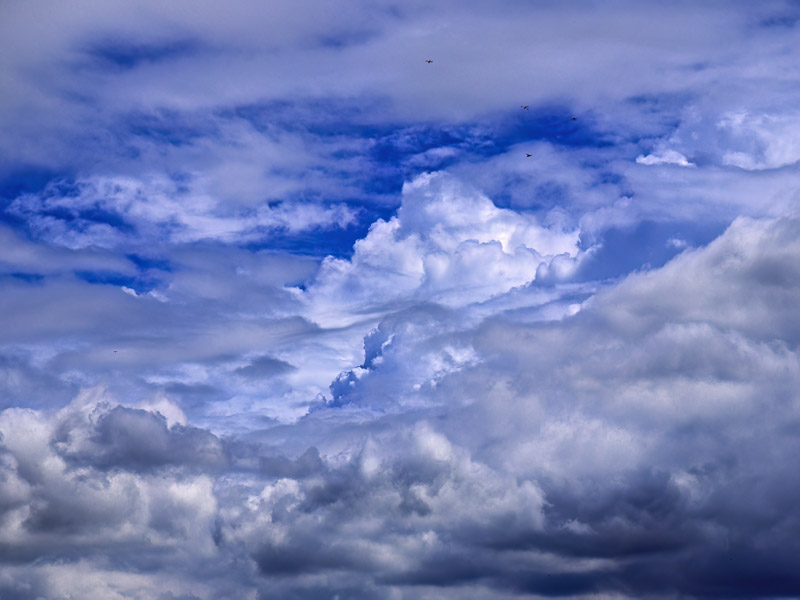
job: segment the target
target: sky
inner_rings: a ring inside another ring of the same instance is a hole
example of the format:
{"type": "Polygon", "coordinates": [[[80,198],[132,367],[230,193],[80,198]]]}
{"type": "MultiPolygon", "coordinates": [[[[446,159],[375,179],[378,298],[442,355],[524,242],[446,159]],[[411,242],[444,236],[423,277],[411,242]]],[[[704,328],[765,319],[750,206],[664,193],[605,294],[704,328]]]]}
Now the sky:
{"type": "Polygon", "coordinates": [[[11,600],[291,600],[739,598],[800,598],[800,310],[800,4],[794,1],[392,0],[46,2],[5,0],[0,9],[0,597],[11,600]]]}

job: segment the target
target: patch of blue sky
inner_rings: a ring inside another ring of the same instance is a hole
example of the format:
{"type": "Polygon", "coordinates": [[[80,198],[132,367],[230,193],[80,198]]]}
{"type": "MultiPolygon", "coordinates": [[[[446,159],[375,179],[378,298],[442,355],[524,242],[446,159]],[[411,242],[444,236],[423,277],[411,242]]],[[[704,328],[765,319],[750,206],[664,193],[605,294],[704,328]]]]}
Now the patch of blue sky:
{"type": "MultiPolygon", "coordinates": [[[[52,196],[67,198],[80,196],[80,189],[73,177],[45,169],[30,168],[14,172],[14,174],[0,180],[0,222],[9,225],[16,230],[30,237],[34,233],[31,229],[30,214],[26,211],[16,210],[11,206],[15,199],[28,194],[42,194],[43,197],[52,196]]],[[[59,206],[44,209],[36,212],[38,217],[49,217],[74,225],[93,223],[104,223],[124,231],[129,231],[130,227],[117,214],[97,208],[91,208],[77,210],[59,206]]]]}
{"type": "Polygon", "coordinates": [[[0,207],[4,208],[9,203],[22,194],[40,192],[51,182],[69,178],[66,173],[39,166],[29,166],[15,169],[0,175],[0,207]]]}
{"type": "Polygon", "coordinates": [[[370,162],[370,172],[326,173],[331,179],[340,179],[364,191],[364,199],[353,199],[356,204],[392,203],[391,196],[398,194],[404,182],[423,171],[444,169],[458,162],[472,158],[485,158],[504,153],[512,146],[528,141],[545,141],[565,147],[601,147],[610,145],[612,137],[593,128],[590,116],[582,115],[573,122],[572,112],[564,108],[545,107],[527,111],[515,107],[514,111],[459,124],[379,122],[380,99],[353,98],[349,99],[302,98],[295,102],[283,101],[227,108],[210,115],[142,114],[130,115],[121,127],[135,141],[176,146],[218,136],[220,123],[244,119],[259,133],[270,135],[286,132],[299,134],[305,138],[311,150],[333,159],[362,158],[370,162]]]}
{"type": "MultiPolygon", "coordinates": [[[[455,148],[467,150],[476,145],[486,144],[486,140],[474,138],[475,125],[447,126],[436,124],[381,123],[374,116],[380,109],[380,101],[357,98],[347,100],[308,98],[295,102],[283,101],[237,107],[220,111],[217,116],[224,119],[244,119],[258,131],[266,134],[278,131],[300,133],[307,137],[310,144],[318,143],[324,152],[334,159],[361,157],[367,160],[371,167],[368,173],[329,173],[354,182],[364,193],[364,198],[354,198],[348,202],[360,205],[386,202],[385,196],[399,193],[404,182],[430,165],[409,165],[409,159],[435,148],[455,148]]],[[[435,162],[435,168],[442,168],[453,162],[454,158],[446,158],[435,162]]],[[[400,198],[395,198],[395,207],[400,198]]]]}
{"type": "MultiPolygon", "coordinates": [[[[318,256],[329,254],[339,257],[350,256],[354,242],[365,235],[370,225],[379,218],[388,219],[398,207],[403,184],[423,172],[444,169],[463,161],[483,160],[508,152],[509,148],[527,141],[545,141],[571,149],[610,149],[613,138],[595,127],[590,115],[580,115],[573,120],[573,112],[565,108],[547,107],[524,111],[518,107],[512,113],[456,125],[446,125],[431,123],[407,124],[362,125],[351,119],[332,119],[325,112],[318,117],[306,112],[309,120],[302,124],[305,131],[323,138],[345,137],[366,140],[367,144],[339,152],[356,154],[363,151],[370,166],[369,173],[351,173],[331,174],[332,178],[340,177],[359,188],[364,196],[347,198],[347,203],[361,209],[356,223],[344,229],[307,232],[299,235],[273,234],[251,246],[289,251],[318,256]]],[[[243,107],[234,113],[266,130],[270,121],[275,118],[282,126],[287,114],[298,109],[285,104],[243,107]]],[[[543,208],[558,206],[568,192],[557,182],[542,181],[534,190],[537,202],[543,208]]],[[[596,162],[598,185],[625,185],[622,176],[606,168],[606,163],[617,154],[612,152],[602,155],[589,153],[588,158],[596,162]]],[[[336,111],[352,111],[357,122],[357,111],[335,102],[336,111]]],[[[497,198],[491,197],[498,205],[513,204],[510,200],[504,203],[502,191],[497,198]]]]}
{"type": "Polygon", "coordinates": [[[557,146],[601,148],[614,144],[614,138],[606,132],[599,131],[594,125],[592,115],[580,114],[561,107],[532,107],[527,110],[518,109],[513,113],[498,117],[493,123],[491,137],[492,144],[483,146],[485,156],[504,152],[510,147],[526,141],[545,141],[557,146]]]}
{"type": "Polygon", "coordinates": [[[0,282],[4,279],[9,279],[18,281],[22,281],[26,283],[38,283],[43,281],[45,277],[44,275],[38,273],[26,272],[12,272],[10,273],[0,274],[0,282]]]}
{"type": "Polygon", "coordinates": [[[661,267],[678,254],[689,248],[695,248],[707,245],[721,234],[729,224],[727,221],[678,221],[660,222],[650,220],[640,222],[630,228],[611,228],[603,232],[601,245],[597,251],[583,262],[573,279],[577,282],[614,279],[637,270],[646,270],[661,267]]]}
{"type": "MultiPolygon", "coordinates": [[[[560,182],[543,180],[526,189],[526,200],[524,210],[532,212],[538,212],[545,211],[556,206],[561,206],[569,198],[571,193],[567,186],[560,182]]],[[[514,177],[507,182],[504,188],[492,194],[491,198],[494,204],[501,208],[510,208],[516,210],[520,209],[517,191],[513,189],[514,185],[519,185],[523,182],[520,177],[514,177]]]]}
{"type": "Polygon", "coordinates": [[[214,118],[182,113],[178,111],[160,109],[156,111],[136,111],[125,116],[118,125],[117,129],[126,136],[145,139],[149,142],[173,146],[184,146],[202,139],[215,138],[219,136],[219,128],[217,122],[214,118]]]}
{"type": "Polygon", "coordinates": [[[152,43],[147,43],[117,39],[107,39],[96,41],[86,46],[83,52],[92,62],[92,67],[124,70],[133,69],[145,63],[155,63],[171,60],[182,57],[195,55],[203,50],[203,45],[196,41],[186,39],[152,43]]]}
{"type": "Polygon", "coordinates": [[[355,242],[366,236],[370,226],[379,218],[388,219],[394,214],[394,208],[384,207],[380,209],[361,208],[354,223],[344,227],[335,227],[315,229],[297,232],[279,229],[271,230],[258,239],[237,245],[251,251],[270,250],[317,258],[323,258],[330,255],[339,258],[348,258],[352,256],[355,242]]]}
{"type": "Polygon", "coordinates": [[[277,127],[291,131],[302,131],[322,138],[335,137],[357,138],[377,141],[373,154],[376,159],[395,162],[436,147],[459,146],[484,156],[502,153],[509,147],[522,141],[533,140],[546,140],[556,144],[571,146],[601,146],[610,144],[610,139],[593,128],[591,115],[579,114],[564,106],[542,106],[524,110],[516,106],[501,114],[492,114],[461,123],[387,122],[381,118],[387,101],[378,98],[304,98],[293,101],[285,100],[261,104],[241,106],[219,111],[219,117],[236,117],[249,121],[258,131],[267,131],[277,127]]]}
{"type": "Polygon", "coordinates": [[[137,275],[133,276],[111,271],[101,271],[77,270],[73,273],[78,279],[89,284],[120,287],[124,287],[133,290],[138,294],[146,293],[152,290],[158,282],[156,279],[146,275],[137,275]]]}
{"type": "Polygon", "coordinates": [[[524,142],[547,141],[556,145],[602,147],[610,144],[602,135],[583,125],[571,120],[566,112],[559,115],[551,113],[529,114],[504,116],[489,120],[476,121],[456,126],[442,126],[435,124],[424,124],[386,129],[383,135],[372,136],[375,141],[370,150],[370,158],[379,168],[384,167],[402,181],[396,184],[399,188],[403,181],[417,173],[425,170],[445,168],[460,161],[478,158],[484,159],[505,153],[513,146],[524,142]],[[413,160],[437,149],[451,149],[453,153],[417,160],[413,160]]]}
{"type": "Polygon", "coordinates": [[[800,7],[795,2],[794,5],[785,7],[781,13],[770,15],[757,21],[757,27],[769,29],[775,28],[782,29],[794,29],[800,21],[800,7]]]}
{"type": "Polygon", "coordinates": [[[422,124],[409,126],[386,128],[380,137],[376,136],[376,142],[372,152],[373,156],[380,161],[393,162],[401,161],[409,156],[421,153],[434,148],[473,145],[481,139],[475,140],[474,128],[470,126],[443,126],[432,124],[422,124]]]}
{"type": "Polygon", "coordinates": [[[124,256],[129,260],[142,272],[155,270],[167,273],[173,272],[175,268],[169,259],[156,255],[152,256],[147,256],[135,253],[129,253],[124,256]]]}
{"type": "Polygon", "coordinates": [[[444,128],[433,125],[414,125],[416,126],[387,128],[379,134],[370,136],[372,142],[368,151],[368,159],[373,168],[370,173],[370,178],[364,182],[364,192],[376,194],[399,194],[403,184],[421,172],[446,168],[467,155],[474,154],[475,149],[485,143],[482,139],[473,137],[469,127],[457,128],[444,128]],[[429,154],[436,150],[445,150],[440,154],[429,154]]]}

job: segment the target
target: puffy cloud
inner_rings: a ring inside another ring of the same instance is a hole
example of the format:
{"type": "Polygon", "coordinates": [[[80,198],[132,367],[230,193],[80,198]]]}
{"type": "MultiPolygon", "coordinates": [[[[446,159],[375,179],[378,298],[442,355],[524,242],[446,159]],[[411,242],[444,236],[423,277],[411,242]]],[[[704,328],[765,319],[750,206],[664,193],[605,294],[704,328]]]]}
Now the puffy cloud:
{"type": "MultiPolygon", "coordinates": [[[[10,597],[55,597],[58,585],[79,594],[89,580],[113,582],[117,593],[143,597],[218,597],[230,582],[243,594],[314,597],[323,591],[356,597],[479,597],[685,594],[699,597],[750,594],[792,595],[799,586],[792,567],[798,524],[792,502],[800,483],[795,470],[799,360],[796,352],[798,288],[789,273],[800,255],[797,220],[739,220],[708,247],[686,251],[662,268],[636,274],[595,294],[574,316],[530,321],[515,308],[476,318],[460,309],[430,306],[395,313],[365,338],[363,366],[336,383],[347,392],[294,423],[223,439],[189,424],[162,399],[173,423],[151,409],[119,404],[106,391],[85,391],[58,413],[11,408],[0,416],[3,479],[0,491],[2,552],[15,558],[14,579],[0,580],[10,597]],[[68,578],[66,563],[86,578],[68,578]]],[[[262,355],[249,362],[271,372],[282,363],[262,355]]],[[[536,287],[516,289],[518,297],[537,303],[536,287]]]]}
{"type": "MultiPolygon", "coordinates": [[[[82,431],[79,416],[92,419],[103,406],[95,394],[78,398],[73,410],[50,419],[39,413],[17,409],[8,409],[2,413],[3,449],[11,457],[6,462],[6,475],[25,482],[27,492],[5,511],[3,522],[4,546],[27,554],[54,553],[69,556],[83,548],[93,552],[113,542],[120,546],[148,544],[148,536],[156,545],[169,545],[188,536],[208,551],[210,540],[203,541],[203,532],[190,525],[195,518],[207,520],[214,510],[214,501],[210,494],[210,479],[200,473],[165,486],[163,476],[137,477],[125,470],[125,460],[115,470],[104,475],[88,466],[92,461],[71,465],[66,447],[76,437],[89,444],[90,432],[82,431]],[[148,528],[157,526],[159,519],[169,528],[160,533],[155,528],[148,534],[148,528]]],[[[155,456],[155,451],[145,450],[149,457],[155,456]]],[[[144,446],[153,440],[141,439],[144,446]]]]}
{"type": "Polygon", "coordinates": [[[690,163],[684,155],[674,150],[666,150],[662,153],[658,154],[641,155],[636,158],[636,162],[640,164],[648,165],[671,164],[681,166],[695,166],[691,163],[690,163]]]}
{"type": "Polygon", "coordinates": [[[76,440],[73,427],[55,437],[59,450],[66,458],[82,463],[88,463],[101,468],[124,468],[130,470],[148,470],[172,464],[214,469],[224,467],[226,462],[221,443],[211,434],[204,430],[175,424],[168,428],[164,416],[148,411],[117,406],[101,416],[96,416],[92,431],[82,440],[76,440]]]}
{"type": "Polygon", "coordinates": [[[754,103],[743,107],[721,112],[716,108],[696,106],[686,110],[679,125],[668,138],[659,142],[659,151],[638,157],[637,162],[647,165],[672,164],[683,166],[692,166],[696,163],[736,167],[747,170],[763,170],[780,168],[795,164],[800,158],[799,122],[796,112],[782,107],[754,103]]]}
{"type": "Polygon", "coordinates": [[[682,254],[655,274],[635,275],[609,293],[613,297],[612,303],[620,312],[608,309],[608,318],[614,319],[619,326],[630,330],[664,325],[680,315],[681,320],[709,323],[725,329],[745,333],[757,339],[780,339],[793,344],[798,334],[794,312],[790,307],[798,291],[794,258],[800,251],[797,237],[800,227],[795,217],[775,220],[753,220],[741,218],[734,222],[725,233],[706,248],[682,254]],[[711,276],[722,272],[726,277],[711,276]]]}
{"type": "MultiPolygon", "coordinates": [[[[198,565],[218,561],[251,561],[252,568],[233,567],[243,576],[238,585],[266,590],[273,586],[265,575],[301,576],[332,571],[332,583],[337,584],[336,570],[368,572],[386,579],[407,579],[408,572],[421,571],[428,559],[446,564],[455,559],[447,541],[453,537],[466,547],[492,538],[511,518],[516,529],[541,529],[543,495],[532,482],[518,482],[470,459],[469,451],[455,446],[424,422],[378,440],[369,440],[343,461],[323,460],[313,448],[294,460],[262,454],[255,471],[239,461],[240,469],[221,474],[220,444],[211,433],[178,425],[167,428],[161,415],[115,404],[101,389],[81,393],[69,406],[53,415],[11,408],[0,414],[2,465],[0,549],[18,561],[38,557],[37,566],[14,567],[15,580],[0,581],[7,593],[51,595],[56,593],[101,594],[106,588],[157,599],[168,593],[207,598],[223,589],[225,568],[211,566],[202,577],[190,574],[198,565]],[[154,578],[148,574],[155,559],[172,574],[154,578]],[[58,567],[66,562],[85,576],[77,580],[58,567]],[[407,522],[400,532],[387,525],[397,519],[407,522]]],[[[237,462],[244,455],[233,449],[237,462]]]]}
{"type": "Polygon", "coordinates": [[[248,497],[246,503],[226,515],[229,525],[222,529],[224,544],[242,540],[251,551],[262,573],[269,575],[303,575],[330,572],[334,582],[337,570],[353,571],[381,579],[385,583],[422,584],[457,583],[454,572],[469,580],[482,575],[457,566],[458,558],[467,556],[467,548],[487,543],[511,525],[517,532],[542,528],[542,495],[532,482],[517,482],[471,460],[467,450],[455,446],[423,422],[406,431],[377,440],[369,440],[342,465],[303,480],[280,478],[248,497]],[[437,568],[429,571],[428,563],[437,564],[437,568]]]}
{"type": "Polygon", "coordinates": [[[545,497],[544,530],[515,531],[488,544],[498,552],[553,554],[545,568],[532,561],[518,571],[511,565],[497,574],[489,562],[470,569],[520,592],[665,594],[672,590],[697,596],[735,594],[738,588],[784,595],[798,586],[785,557],[793,554],[795,543],[778,531],[794,531],[798,525],[793,510],[781,507],[799,481],[790,473],[795,450],[796,389],[800,366],[795,348],[797,290],[792,277],[755,283],[785,261],[797,260],[797,220],[739,221],[707,248],[684,253],[662,269],[636,275],[594,297],[579,314],[562,321],[523,324],[511,313],[492,318],[476,329],[444,334],[435,327],[406,327],[383,349],[381,361],[366,362],[369,371],[351,379],[350,403],[387,407],[405,402],[406,411],[429,411],[439,416],[443,435],[475,449],[473,457],[492,468],[537,482],[545,497]],[[425,390],[426,404],[412,401],[405,381],[406,372],[397,370],[410,359],[387,351],[395,344],[406,344],[417,358],[428,337],[440,348],[455,340],[468,341],[481,360],[445,375],[438,384],[425,390]],[[749,566],[756,553],[769,551],[772,567],[749,566]],[[775,529],[759,530],[761,518],[774,519],[775,529]],[[736,568],[721,569],[724,564],[744,566],[735,577],[736,568]]]}
{"type": "Polygon", "coordinates": [[[490,199],[442,174],[427,174],[404,186],[402,205],[393,218],[373,224],[367,236],[356,243],[352,260],[326,258],[309,292],[312,315],[323,323],[335,323],[344,315],[366,314],[402,307],[410,302],[435,302],[451,306],[460,306],[485,300],[551,272],[562,278],[573,272],[579,258],[578,230],[565,231],[540,225],[534,216],[496,207],[490,199]]]}

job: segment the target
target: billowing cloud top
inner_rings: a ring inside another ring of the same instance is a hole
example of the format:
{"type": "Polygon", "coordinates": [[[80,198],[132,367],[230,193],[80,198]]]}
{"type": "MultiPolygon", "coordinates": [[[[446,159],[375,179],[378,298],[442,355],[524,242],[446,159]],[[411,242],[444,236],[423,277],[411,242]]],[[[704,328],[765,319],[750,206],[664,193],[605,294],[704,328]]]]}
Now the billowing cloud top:
{"type": "Polygon", "coordinates": [[[800,596],[800,476],[795,465],[800,445],[800,218],[799,7],[791,1],[747,2],[408,2],[169,2],[39,4],[10,0],[0,7],[0,595],[16,600],[351,598],[759,598],[800,596]]]}
{"type": "Polygon", "coordinates": [[[534,215],[496,207],[490,199],[440,174],[423,174],[403,187],[401,206],[389,221],[377,220],[364,238],[355,242],[351,259],[328,258],[323,262],[310,291],[310,301],[316,321],[325,323],[376,311],[381,313],[420,302],[434,302],[453,307],[484,301],[553,272],[564,279],[575,270],[579,253],[579,230],[568,231],[540,226],[534,215]]]}

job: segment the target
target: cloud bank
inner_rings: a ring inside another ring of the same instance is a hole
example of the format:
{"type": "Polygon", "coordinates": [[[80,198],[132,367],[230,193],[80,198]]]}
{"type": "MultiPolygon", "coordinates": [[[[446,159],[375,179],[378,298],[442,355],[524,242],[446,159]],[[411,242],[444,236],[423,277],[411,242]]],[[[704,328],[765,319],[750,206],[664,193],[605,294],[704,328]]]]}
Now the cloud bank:
{"type": "Polygon", "coordinates": [[[685,252],[661,269],[634,275],[591,298],[576,315],[555,321],[521,322],[512,310],[472,325],[448,310],[400,313],[375,331],[389,334],[335,404],[317,410],[291,425],[264,429],[245,438],[224,436],[164,418],[159,410],[121,405],[101,390],[84,392],[58,412],[14,408],[3,411],[3,545],[17,583],[3,582],[10,597],[70,593],[100,598],[114,590],[122,597],[158,597],[155,588],[196,597],[230,593],[230,568],[242,592],[313,597],[324,592],[374,598],[410,594],[482,597],[522,594],[543,595],[788,595],[797,584],[793,561],[797,522],[792,505],[796,486],[798,356],[797,279],[789,275],[800,257],[800,221],[786,218],[772,221],[739,220],[707,248],[685,252]],[[409,387],[409,378],[429,372],[431,348],[444,352],[469,347],[474,358],[409,387]],[[55,566],[73,560],[105,581],[90,592],[55,566]],[[420,359],[413,373],[407,373],[409,354],[420,359]]]}

